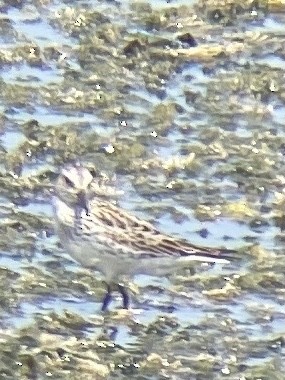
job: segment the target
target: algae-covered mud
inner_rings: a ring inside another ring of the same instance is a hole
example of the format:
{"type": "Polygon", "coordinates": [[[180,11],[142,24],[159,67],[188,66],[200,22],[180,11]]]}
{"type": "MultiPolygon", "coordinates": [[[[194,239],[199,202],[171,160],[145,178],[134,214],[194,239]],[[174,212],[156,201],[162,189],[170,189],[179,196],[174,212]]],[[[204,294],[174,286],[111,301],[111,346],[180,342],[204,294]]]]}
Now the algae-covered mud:
{"type": "Polygon", "coordinates": [[[0,237],[0,379],[182,379],[279,380],[284,378],[285,364],[285,234],[285,121],[285,5],[283,0],[253,1],[154,1],[68,1],[0,1],[0,90],[0,162],[0,237]],[[133,311],[120,311],[121,299],[114,300],[109,313],[102,314],[99,308],[105,289],[99,273],[92,273],[76,264],[61,247],[54,233],[50,197],[55,176],[63,164],[80,158],[85,165],[99,173],[104,181],[118,190],[116,197],[121,206],[156,225],[162,231],[185,238],[196,244],[237,248],[236,259],[230,265],[208,266],[200,264],[175,272],[167,278],[138,277],[129,286],[132,297],[133,311]]]}

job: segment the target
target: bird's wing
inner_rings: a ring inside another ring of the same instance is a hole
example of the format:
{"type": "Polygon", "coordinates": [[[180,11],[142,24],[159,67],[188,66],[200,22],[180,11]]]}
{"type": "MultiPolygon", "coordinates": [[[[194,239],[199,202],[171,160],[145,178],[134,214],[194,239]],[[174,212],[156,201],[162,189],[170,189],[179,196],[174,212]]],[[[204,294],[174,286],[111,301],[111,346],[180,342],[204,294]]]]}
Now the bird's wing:
{"type": "Polygon", "coordinates": [[[109,202],[101,201],[97,201],[96,206],[91,208],[93,211],[93,217],[100,226],[106,235],[119,245],[126,247],[130,252],[130,254],[140,257],[179,257],[194,256],[202,256],[196,260],[214,261],[220,259],[231,260],[232,254],[236,251],[225,249],[219,249],[197,246],[185,240],[169,236],[160,232],[150,223],[142,220],[132,215],[126,211],[109,202]]]}

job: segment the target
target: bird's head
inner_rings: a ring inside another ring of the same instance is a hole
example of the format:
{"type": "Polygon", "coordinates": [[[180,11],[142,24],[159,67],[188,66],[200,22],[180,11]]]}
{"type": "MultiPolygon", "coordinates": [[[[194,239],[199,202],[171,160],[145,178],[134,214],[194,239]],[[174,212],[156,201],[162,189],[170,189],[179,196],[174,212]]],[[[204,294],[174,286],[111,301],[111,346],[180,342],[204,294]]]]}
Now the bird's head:
{"type": "Polygon", "coordinates": [[[73,208],[84,210],[88,215],[89,211],[89,202],[91,189],[93,180],[93,176],[89,170],[80,164],[78,163],[74,165],[68,165],[62,168],[56,182],[55,187],[56,195],[64,202],[69,206],[73,208]]]}

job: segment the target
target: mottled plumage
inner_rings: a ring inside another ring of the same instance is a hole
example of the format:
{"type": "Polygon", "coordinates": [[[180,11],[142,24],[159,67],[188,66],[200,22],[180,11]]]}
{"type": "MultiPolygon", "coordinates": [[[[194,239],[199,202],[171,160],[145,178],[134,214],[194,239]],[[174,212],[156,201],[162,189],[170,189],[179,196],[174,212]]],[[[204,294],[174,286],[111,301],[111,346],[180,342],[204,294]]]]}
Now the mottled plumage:
{"type": "Polygon", "coordinates": [[[137,274],[162,275],[175,271],[175,267],[186,266],[191,261],[213,262],[228,263],[233,251],[225,249],[215,249],[193,245],[185,240],[176,238],[160,232],[149,223],[134,216],[116,205],[108,198],[116,192],[109,187],[99,186],[97,181],[87,169],[79,165],[64,167],[57,180],[56,187],[56,193],[53,199],[57,231],[63,245],[74,259],[86,267],[98,270],[104,275],[108,291],[103,303],[102,309],[105,310],[111,298],[111,285],[116,284],[123,297],[123,306],[128,308],[129,302],[126,290],[121,284],[125,279],[137,274]]]}

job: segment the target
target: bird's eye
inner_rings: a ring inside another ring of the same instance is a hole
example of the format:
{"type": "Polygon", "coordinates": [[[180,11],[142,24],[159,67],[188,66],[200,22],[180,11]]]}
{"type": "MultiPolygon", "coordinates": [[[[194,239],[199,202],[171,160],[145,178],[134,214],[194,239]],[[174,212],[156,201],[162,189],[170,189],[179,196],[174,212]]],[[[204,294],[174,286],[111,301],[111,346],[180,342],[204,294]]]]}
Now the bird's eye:
{"type": "Polygon", "coordinates": [[[90,170],[89,168],[89,171],[93,178],[97,177],[97,170],[96,172],[95,168],[91,168],[90,170]]]}
{"type": "Polygon", "coordinates": [[[68,177],[64,176],[63,177],[65,181],[68,186],[73,188],[74,186],[74,184],[68,177]]]}

